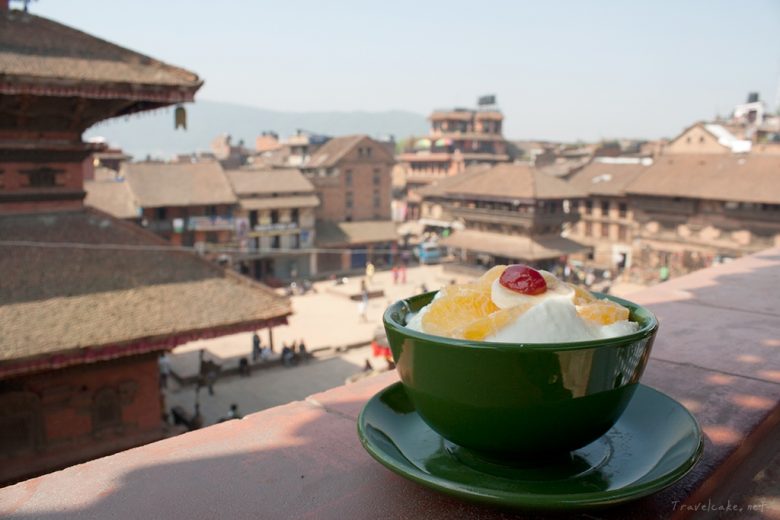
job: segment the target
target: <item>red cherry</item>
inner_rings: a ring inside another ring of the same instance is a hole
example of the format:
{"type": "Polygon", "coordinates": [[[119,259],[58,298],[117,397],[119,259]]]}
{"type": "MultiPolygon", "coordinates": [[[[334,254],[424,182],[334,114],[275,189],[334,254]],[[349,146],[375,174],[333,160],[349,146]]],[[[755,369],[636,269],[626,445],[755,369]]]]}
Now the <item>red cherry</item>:
{"type": "Polygon", "coordinates": [[[502,286],[510,290],[529,295],[536,295],[544,293],[547,289],[546,281],[538,271],[526,265],[518,264],[514,264],[507,267],[502,274],[499,281],[502,286]]]}

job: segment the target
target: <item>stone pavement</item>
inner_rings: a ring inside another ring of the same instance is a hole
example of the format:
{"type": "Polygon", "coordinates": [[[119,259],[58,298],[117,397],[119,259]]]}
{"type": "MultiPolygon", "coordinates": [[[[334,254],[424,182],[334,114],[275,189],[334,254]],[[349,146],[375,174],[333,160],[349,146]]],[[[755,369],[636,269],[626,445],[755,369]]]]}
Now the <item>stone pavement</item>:
{"type": "MultiPolygon", "coordinates": [[[[370,299],[367,312],[367,321],[363,321],[358,315],[358,302],[351,300],[349,296],[360,292],[360,277],[351,277],[346,286],[335,286],[332,280],[314,283],[316,292],[292,297],[293,315],[289,317],[287,326],[273,327],[274,351],[280,352],[283,344],[303,339],[309,351],[320,349],[364,344],[370,342],[381,323],[382,314],[387,306],[394,301],[420,292],[423,282],[429,290],[437,289],[453,278],[463,282],[468,278],[444,273],[441,265],[413,267],[407,270],[406,284],[394,284],[390,271],[376,272],[369,284],[370,289],[380,289],[384,291],[384,297],[370,299]]],[[[228,368],[236,368],[241,357],[251,358],[251,333],[241,333],[207,340],[191,342],[175,349],[170,357],[173,372],[180,377],[187,378],[197,374],[199,363],[198,351],[205,348],[208,358],[228,368]]],[[[263,345],[269,343],[268,329],[259,332],[263,345]]]]}
{"type": "Polygon", "coordinates": [[[196,399],[199,403],[204,426],[212,425],[227,414],[232,403],[238,404],[240,414],[245,415],[293,401],[302,400],[312,394],[343,385],[349,377],[362,372],[366,359],[370,359],[373,366],[378,369],[385,367],[384,360],[374,360],[370,347],[360,347],[335,355],[328,353],[318,353],[308,361],[292,367],[276,366],[260,370],[253,370],[250,377],[229,376],[218,379],[214,386],[215,395],[210,396],[207,388],[203,388],[197,393],[195,385],[179,386],[173,381],[165,392],[167,409],[176,406],[180,406],[189,413],[193,412],[196,399]]]}

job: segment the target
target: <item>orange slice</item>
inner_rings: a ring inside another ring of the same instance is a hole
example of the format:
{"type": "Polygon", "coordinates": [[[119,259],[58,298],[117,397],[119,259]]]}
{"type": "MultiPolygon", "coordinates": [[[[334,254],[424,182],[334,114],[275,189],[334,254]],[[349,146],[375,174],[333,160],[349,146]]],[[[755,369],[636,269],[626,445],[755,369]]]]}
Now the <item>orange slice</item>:
{"type": "Polygon", "coordinates": [[[580,286],[573,284],[568,284],[574,291],[574,296],[573,301],[576,306],[586,305],[597,300],[588,290],[580,286]]]}
{"type": "Polygon", "coordinates": [[[456,330],[465,326],[498,310],[491,300],[489,291],[479,290],[470,284],[462,286],[448,286],[442,297],[432,302],[428,310],[422,318],[422,327],[425,332],[436,335],[453,337],[456,330]]]}
{"type": "Polygon", "coordinates": [[[607,300],[596,300],[589,303],[577,307],[577,311],[582,318],[602,325],[609,325],[618,321],[627,320],[629,316],[629,310],[626,308],[614,302],[607,300]]]}
{"type": "Polygon", "coordinates": [[[526,303],[515,307],[499,310],[476,320],[454,331],[455,337],[470,340],[481,341],[497,332],[511,323],[518,317],[532,307],[532,304],[526,303]]]}

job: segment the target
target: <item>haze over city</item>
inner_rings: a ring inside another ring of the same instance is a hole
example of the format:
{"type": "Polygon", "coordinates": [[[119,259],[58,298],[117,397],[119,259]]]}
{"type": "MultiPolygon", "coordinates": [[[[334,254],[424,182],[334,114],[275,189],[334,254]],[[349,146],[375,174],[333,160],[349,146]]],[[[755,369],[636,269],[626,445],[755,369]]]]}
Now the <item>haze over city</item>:
{"type": "Polygon", "coordinates": [[[751,90],[759,93],[773,111],[777,106],[780,59],[777,50],[777,29],[780,23],[780,3],[765,1],[742,3],[726,2],[580,3],[536,4],[528,2],[397,2],[379,9],[372,3],[349,1],[333,5],[317,2],[136,2],[125,0],[99,4],[85,0],[58,2],[44,0],[30,5],[31,11],[198,73],[206,82],[197,99],[236,103],[280,111],[370,111],[403,110],[426,115],[436,107],[473,105],[479,94],[495,93],[506,117],[505,134],[511,138],[539,138],[559,140],[594,140],[619,137],[654,138],[674,136],[693,121],[724,115],[751,90]]]}

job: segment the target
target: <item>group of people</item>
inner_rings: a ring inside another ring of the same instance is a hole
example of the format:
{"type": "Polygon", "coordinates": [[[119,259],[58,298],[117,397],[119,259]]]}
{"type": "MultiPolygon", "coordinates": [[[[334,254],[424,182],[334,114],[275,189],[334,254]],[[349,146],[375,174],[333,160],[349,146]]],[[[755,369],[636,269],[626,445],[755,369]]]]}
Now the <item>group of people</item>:
{"type": "Polygon", "coordinates": [[[391,270],[393,282],[393,284],[406,284],[407,280],[407,270],[406,263],[402,263],[394,265],[391,270]]]}
{"type": "MultiPolygon", "coordinates": [[[[286,366],[291,366],[301,361],[307,360],[309,356],[304,340],[302,338],[299,342],[294,341],[289,345],[284,341],[281,353],[282,362],[286,366]]],[[[271,357],[274,351],[271,345],[263,346],[256,330],[252,337],[252,358],[253,362],[262,361],[268,361],[271,357]]],[[[249,370],[248,362],[245,370],[249,370]]]]}
{"type": "MultiPolygon", "coordinates": [[[[196,401],[194,408],[194,412],[190,415],[180,406],[175,406],[171,408],[171,419],[174,425],[182,425],[189,431],[197,430],[204,426],[204,420],[200,410],[200,404],[196,401]]],[[[227,421],[235,419],[241,419],[242,416],[238,409],[237,403],[232,403],[226,415],[218,419],[217,423],[221,423],[227,421]]]]}
{"type": "Polygon", "coordinates": [[[309,354],[302,338],[299,343],[294,341],[289,345],[284,342],[281,355],[283,364],[288,367],[298,364],[301,361],[308,361],[309,354]]]}

